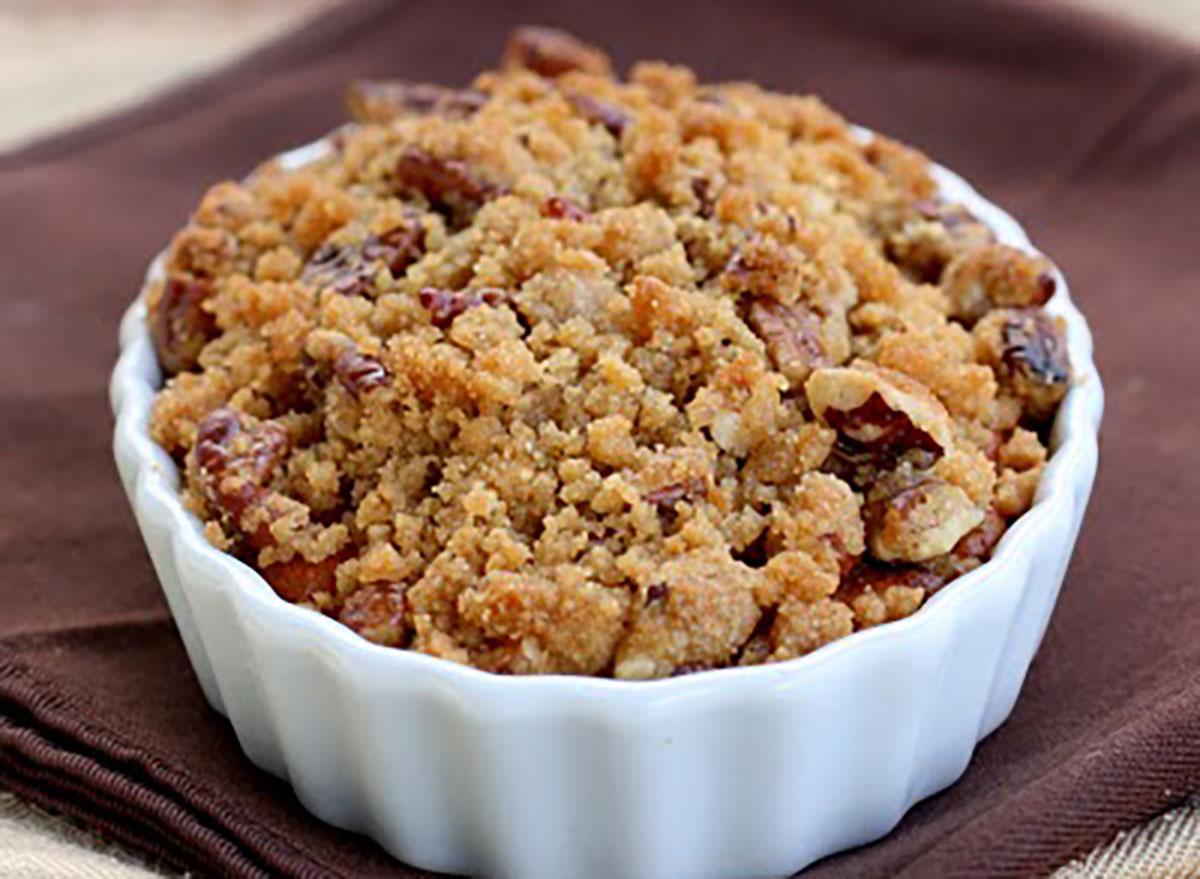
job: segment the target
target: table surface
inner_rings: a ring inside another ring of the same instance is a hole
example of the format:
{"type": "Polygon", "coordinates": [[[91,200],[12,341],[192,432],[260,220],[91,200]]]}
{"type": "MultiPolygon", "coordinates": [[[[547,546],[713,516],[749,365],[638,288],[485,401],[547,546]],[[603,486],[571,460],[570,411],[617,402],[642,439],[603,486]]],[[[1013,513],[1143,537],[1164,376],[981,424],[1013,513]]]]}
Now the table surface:
{"type": "MultiPolygon", "coordinates": [[[[210,70],[288,30],[334,0],[74,0],[4,0],[0,10],[0,152],[133,104],[175,83],[210,70]]],[[[164,876],[132,854],[0,791],[0,879],[151,879],[164,876]]],[[[1200,879],[1200,799],[1189,805],[1116,837],[1084,859],[1064,867],[1051,879],[1200,879]]],[[[1200,44],[1200,0],[1069,0],[1200,44]]]]}

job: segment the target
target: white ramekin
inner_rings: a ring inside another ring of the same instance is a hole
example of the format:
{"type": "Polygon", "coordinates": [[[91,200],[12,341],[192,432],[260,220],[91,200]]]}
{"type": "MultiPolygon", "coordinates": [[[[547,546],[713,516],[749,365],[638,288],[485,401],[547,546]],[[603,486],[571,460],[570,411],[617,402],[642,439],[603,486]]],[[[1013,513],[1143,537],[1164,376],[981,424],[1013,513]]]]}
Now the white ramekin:
{"type": "MultiPolygon", "coordinates": [[[[439,872],[527,877],[739,877],[788,875],[828,854],[877,839],[891,830],[914,803],[952,784],[964,771],[977,743],[1008,717],[1055,603],[1094,480],[1103,396],[1088,329],[1061,277],[1049,310],[1065,318],[1076,379],[1054,423],[1051,456],[1032,509],[1008,530],[990,563],[948,585],[908,619],[851,635],[796,661],[646,682],[564,677],[500,677],[416,653],[377,646],[330,619],[280,599],[254,570],[207,544],[197,520],[179,503],[177,467],[147,434],[152,400],[162,381],[139,299],[126,314],[120,330],[121,355],[111,381],[116,461],[162,587],[206,697],[230,722],[252,762],[289,782],[306,808],[326,822],[369,835],[404,862],[439,872]]],[[[938,167],[936,176],[946,198],[967,205],[1008,244],[1033,249],[1019,225],[954,174],[938,167]]],[[[306,164],[327,148],[319,142],[283,156],[286,166],[306,164]]],[[[160,256],[147,277],[163,271],[160,256]]]]}

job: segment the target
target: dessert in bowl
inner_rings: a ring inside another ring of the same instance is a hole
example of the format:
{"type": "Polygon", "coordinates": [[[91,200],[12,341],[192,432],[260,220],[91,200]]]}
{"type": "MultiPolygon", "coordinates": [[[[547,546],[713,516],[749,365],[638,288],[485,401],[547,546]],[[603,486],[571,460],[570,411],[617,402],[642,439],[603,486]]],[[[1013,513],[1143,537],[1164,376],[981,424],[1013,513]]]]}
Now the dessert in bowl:
{"type": "Polygon", "coordinates": [[[437,869],[516,875],[776,875],[886,831],[912,802],[958,777],[976,741],[1006,717],[1048,618],[1094,476],[1101,394],[1086,329],[1058,273],[1009,218],[911,148],[852,127],[816,99],[772,94],[747,84],[702,85],[684,68],[640,63],[619,83],[603,53],[555,32],[523,29],[512,38],[502,67],[461,90],[403,83],[358,83],[350,93],[355,125],[211,190],[149,276],[143,301],[130,312],[114,386],[118,463],[201,683],[257,763],[290,779],[304,803],[327,821],[368,832],[404,860],[437,869]]]}

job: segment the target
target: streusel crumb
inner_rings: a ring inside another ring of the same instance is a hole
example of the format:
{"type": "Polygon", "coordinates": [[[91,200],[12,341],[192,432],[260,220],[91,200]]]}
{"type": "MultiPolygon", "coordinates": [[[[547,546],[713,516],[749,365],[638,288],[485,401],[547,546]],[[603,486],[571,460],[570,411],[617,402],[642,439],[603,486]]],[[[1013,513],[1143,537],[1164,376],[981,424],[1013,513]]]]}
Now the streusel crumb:
{"type": "Polygon", "coordinates": [[[298,171],[267,162],[245,181],[216,184],[169,248],[165,279],[147,291],[150,328],[167,381],[154,406],[151,433],[184,467],[183,495],[215,545],[254,566],[281,596],[329,615],[371,640],[502,673],[562,673],[644,679],[797,658],[855,630],[912,615],[932,592],[986,560],[1010,521],[1029,509],[1046,457],[1045,434],[1071,379],[1063,326],[1041,308],[1054,292],[1054,270],[1046,260],[1003,245],[963,206],[942,201],[921,153],[883,137],[863,139],[819,99],[771,93],[751,84],[700,84],[686,67],[639,62],[621,82],[605,53],[561,32],[529,27],[513,34],[500,67],[461,89],[402,82],[356,82],[348,99],[355,122],[330,136],[331,154],[298,171]]]}

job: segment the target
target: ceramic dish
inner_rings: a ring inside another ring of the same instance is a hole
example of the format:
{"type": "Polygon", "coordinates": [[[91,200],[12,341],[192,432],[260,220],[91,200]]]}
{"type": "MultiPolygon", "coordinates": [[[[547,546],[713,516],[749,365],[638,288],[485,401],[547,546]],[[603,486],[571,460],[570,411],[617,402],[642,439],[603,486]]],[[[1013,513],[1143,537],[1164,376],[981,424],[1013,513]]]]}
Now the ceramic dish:
{"type": "MultiPolygon", "coordinates": [[[[914,803],[950,785],[963,773],[977,743],[1008,717],[1054,606],[1094,479],[1104,392],[1092,360],[1089,330],[1061,278],[1048,310],[1065,318],[1075,378],[1054,422],[1049,459],[1033,507],[1006,532],[990,562],[949,584],[911,617],[844,638],[798,660],[649,682],[567,677],[504,677],[367,641],[335,621],[280,599],[254,570],[205,542],[198,520],[180,504],[177,467],[147,434],[151,405],[161,380],[140,296],[122,321],[120,358],[112,378],[116,462],[163,589],[207,700],[230,720],[242,747],[256,765],[289,781],[302,803],[323,821],[368,835],[405,863],[442,872],[531,877],[738,877],[787,875],[828,854],[886,835],[914,803]]],[[[934,169],[945,199],[964,204],[1010,245],[1033,250],[1021,226],[950,171],[934,169]]],[[[328,148],[321,141],[282,156],[286,168],[308,163],[328,148]]],[[[149,269],[150,279],[162,271],[161,257],[149,269]]]]}

